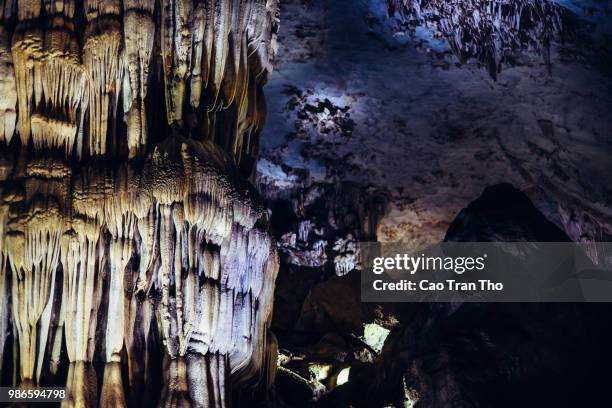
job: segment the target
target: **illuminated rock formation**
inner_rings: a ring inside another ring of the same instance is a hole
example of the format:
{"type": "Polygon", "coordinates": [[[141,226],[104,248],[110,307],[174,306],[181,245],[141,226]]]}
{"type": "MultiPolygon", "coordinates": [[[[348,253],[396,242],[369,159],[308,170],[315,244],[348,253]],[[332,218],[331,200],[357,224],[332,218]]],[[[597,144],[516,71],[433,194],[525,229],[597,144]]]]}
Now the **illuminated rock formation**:
{"type": "Polygon", "coordinates": [[[0,139],[6,143],[10,143],[14,134],[17,116],[16,111],[17,98],[12,55],[10,51],[10,39],[9,34],[5,27],[0,26],[0,92],[4,97],[0,100],[0,139]]]}
{"type": "MultiPolygon", "coordinates": [[[[228,407],[232,391],[243,385],[271,382],[276,351],[275,338],[268,332],[278,260],[268,229],[267,213],[249,182],[258,152],[258,139],[265,115],[262,89],[272,69],[278,8],[274,0],[225,1],[215,0],[82,0],[0,1],[0,82],[1,196],[0,211],[0,347],[5,350],[10,327],[16,385],[44,385],[65,375],[68,395],[62,406],[127,406],[138,402],[143,390],[163,377],[163,390],[149,402],[164,406],[228,407]],[[150,363],[163,355],[163,373],[150,363]],[[96,362],[104,362],[104,372],[95,369],[96,362]]],[[[0,359],[3,370],[11,365],[0,359]]]]}
{"type": "Polygon", "coordinates": [[[534,51],[543,55],[547,64],[550,65],[550,47],[553,40],[558,37],[562,27],[562,7],[549,0],[516,0],[512,1],[456,0],[387,0],[391,13],[398,12],[413,29],[419,24],[433,30],[435,36],[445,39],[462,64],[473,57],[486,67],[494,79],[501,70],[502,65],[512,59],[517,51],[524,50],[534,51]]]}

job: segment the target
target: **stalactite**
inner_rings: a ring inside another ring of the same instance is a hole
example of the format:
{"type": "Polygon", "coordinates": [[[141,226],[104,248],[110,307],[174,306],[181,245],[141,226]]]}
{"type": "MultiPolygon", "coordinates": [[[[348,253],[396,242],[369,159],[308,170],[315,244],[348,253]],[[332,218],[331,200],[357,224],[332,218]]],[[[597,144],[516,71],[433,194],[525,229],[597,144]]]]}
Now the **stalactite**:
{"type": "Polygon", "coordinates": [[[195,108],[199,107],[202,93],[202,88],[207,86],[209,60],[208,51],[205,42],[205,35],[207,31],[208,15],[210,11],[202,1],[196,4],[193,12],[192,25],[191,29],[193,38],[192,43],[192,67],[190,83],[190,105],[195,108]]]}
{"type": "Polygon", "coordinates": [[[43,0],[44,8],[45,12],[49,15],[62,14],[69,18],[73,18],[75,13],[75,0],[43,0]]]}
{"type": "Polygon", "coordinates": [[[214,19],[215,13],[215,0],[206,0],[205,5],[206,12],[205,13],[205,18],[203,36],[203,51],[201,63],[202,65],[202,85],[203,89],[207,87],[211,81],[212,72],[212,63],[215,28],[215,23],[214,19]]]}
{"type": "MultiPolygon", "coordinates": [[[[104,280],[108,281],[108,300],[105,325],[105,349],[108,374],[104,375],[101,395],[119,405],[123,400],[121,376],[116,369],[126,340],[125,303],[125,276],[130,273],[137,277],[136,288],[148,293],[151,283],[160,295],[155,304],[160,330],[169,361],[167,404],[188,396],[186,359],[193,349],[221,372],[220,377],[211,378],[218,390],[215,403],[222,406],[229,391],[229,367],[253,365],[252,374],[258,372],[264,364],[261,356],[265,341],[260,344],[255,330],[268,330],[259,320],[259,305],[270,305],[271,291],[263,288],[273,284],[275,270],[270,269],[266,260],[274,257],[269,236],[255,224],[266,213],[248,191],[232,180],[231,162],[210,142],[200,142],[174,137],[159,145],[147,160],[143,173],[134,172],[127,166],[109,173],[94,167],[81,169],[71,191],[70,170],[59,162],[44,159],[30,164],[26,173],[30,201],[45,191],[48,199],[35,205],[32,221],[9,220],[8,251],[12,270],[21,272],[27,277],[47,277],[40,287],[46,287],[42,299],[52,299],[53,275],[60,263],[64,272],[62,308],[67,352],[71,363],[70,404],[90,404],[92,395],[78,391],[81,383],[91,381],[90,367],[95,351],[95,336],[104,280]],[[141,265],[132,273],[127,270],[139,240],[141,265]],[[56,181],[44,184],[39,181],[43,176],[56,181]],[[64,214],[69,207],[73,215],[69,220],[64,214]],[[209,279],[204,285],[200,284],[201,274],[209,279]],[[144,182],[151,190],[139,188],[144,182]]],[[[40,326],[34,323],[46,320],[43,309],[51,304],[49,300],[34,308],[36,316],[28,321],[16,314],[14,321],[20,323],[20,347],[24,355],[32,355],[30,344],[36,336],[25,336],[40,326]]],[[[25,283],[15,297],[29,303],[35,302],[25,283]]],[[[33,378],[33,364],[21,358],[24,365],[22,379],[33,378]]],[[[44,360],[44,340],[39,346],[38,357],[44,360]]],[[[269,314],[263,308],[261,318],[269,322],[269,314]]]]}
{"type": "MultiPolygon", "coordinates": [[[[154,0],[115,0],[108,2],[67,0],[60,2],[44,2],[45,13],[41,14],[41,2],[19,2],[20,22],[13,37],[12,45],[19,110],[19,129],[21,144],[28,145],[31,137],[36,150],[64,148],[68,156],[75,150],[78,157],[104,154],[110,145],[115,149],[126,143],[128,158],[134,158],[145,154],[148,136],[147,96],[155,46],[154,0]],[[75,8],[81,5],[87,21],[80,51],[74,30],[75,8]],[[116,135],[118,108],[121,97],[128,135],[116,135]],[[119,19],[123,14],[123,31],[119,19]]],[[[203,121],[208,128],[205,132],[234,155],[241,166],[252,168],[257,146],[251,140],[261,127],[265,111],[259,89],[267,81],[276,47],[277,3],[272,0],[242,0],[220,1],[169,0],[160,3],[160,42],[158,46],[162,56],[168,125],[181,128],[189,105],[197,109],[204,103],[207,113],[203,121]],[[216,115],[224,115],[224,120],[214,120],[216,115]]],[[[190,116],[189,127],[198,126],[190,116]]]]}
{"type": "Polygon", "coordinates": [[[105,336],[106,340],[106,361],[102,394],[105,403],[125,404],[125,398],[123,394],[123,382],[120,369],[117,373],[117,367],[121,361],[121,354],[124,343],[125,316],[124,307],[125,298],[124,293],[124,273],[132,254],[131,236],[117,236],[112,238],[110,245],[110,252],[109,263],[110,267],[109,298],[105,336]]]}
{"type": "Polygon", "coordinates": [[[105,273],[99,265],[103,264],[104,256],[100,257],[104,244],[99,226],[91,222],[75,219],[72,223],[73,229],[64,234],[62,241],[62,264],[64,268],[64,279],[63,296],[66,303],[65,312],[66,349],[71,362],[82,361],[92,363],[95,346],[94,338],[97,325],[97,316],[100,304],[102,292],[102,281],[105,273]]]}
{"type": "Polygon", "coordinates": [[[512,2],[473,0],[466,1],[414,0],[387,0],[390,12],[398,12],[409,28],[415,31],[417,24],[432,30],[434,35],[445,38],[453,52],[462,64],[473,58],[484,64],[493,80],[501,70],[502,65],[510,60],[517,51],[526,50],[536,51],[544,56],[546,64],[550,65],[549,55],[551,42],[558,36],[562,25],[562,8],[554,2],[547,0],[521,0],[512,2]]]}
{"type": "Polygon", "coordinates": [[[78,42],[74,32],[74,2],[45,2],[45,10],[48,15],[44,31],[40,28],[41,24],[34,19],[40,16],[40,1],[19,2],[19,23],[13,37],[12,49],[19,105],[19,131],[22,144],[27,145],[31,135],[34,147],[38,150],[49,150],[64,148],[67,155],[71,154],[77,134],[77,111],[81,103],[84,87],[84,78],[78,42]]]}
{"type": "Polygon", "coordinates": [[[127,113],[128,130],[127,139],[130,158],[135,157],[147,143],[147,119],[145,105],[145,99],[147,95],[147,82],[154,41],[155,27],[153,16],[155,0],[124,0],[124,24],[125,58],[129,79],[131,99],[126,103],[124,108],[127,113]]]}
{"type": "MultiPolygon", "coordinates": [[[[80,51],[78,41],[74,32],[74,24],[71,18],[74,11],[69,8],[63,7],[64,14],[55,15],[45,33],[43,49],[43,59],[40,65],[40,84],[44,100],[38,102],[34,112],[49,119],[37,121],[42,126],[36,126],[32,117],[32,137],[34,145],[37,150],[51,150],[64,147],[67,154],[71,154],[77,132],[77,111],[81,103],[85,84],[83,70],[80,60],[80,51]]],[[[55,11],[51,6],[47,13],[55,11]]]]}
{"type": "MultiPolygon", "coordinates": [[[[12,352],[20,367],[14,381],[24,387],[58,375],[68,366],[66,407],[127,406],[139,384],[155,381],[148,365],[155,346],[163,344],[165,374],[160,406],[229,406],[232,388],[262,375],[273,375],[268,347],[275,353],[269,330],[272,296],[278,264],[274,246],[267,230],[267,212],[243,174],[253,169],[256,144],[249,135],[256,134],[266,113],[260,97],[272,54],[275,22],[276,2],[271,0],[110,0],[21,0],[15,3],[16,19],[12,36],[0,22],[0,89],[6,97],[0,103],[0,137],[8,144],[21,144],[14,168],[4,171],[0,189],[0,306],[11,300],[11,316],[0,310],[0,329],[12,325],[15,338],[12,352]],[[165,99],[166,118],[155,118],[146,111],[163,112],[165,99]],[[93,364],[99,361],[105,362],[103,374],[93,364]],[[16,126],[20,140],[10,142],[16,126]],[[166,135],[162,120],[173,133],[166,135]],[[74,25],[84,20],[83,29],[74,25]],[[152,72],[164,72],[158,79],[152,72]]],[[[0,21],[15,18],[6,1],[0,3],[0,21]]]]}
{"type": "Polygon", "coordinates": [[[139,190],[131,190],[133,182],[132,174],[127,168],[121,168],[116,176],[115,187],[116,194],[105,196],[105,216],[107,227],[110,231],[112,236],[109,261],[110,271],[108,318],[106,325],[106,363],[102,396],[105,398],[105,403],[114,403],[125,407],[125,398],[123,394],[123,384],[121,372],[117,372],[117,364],[121,362],[121,353],[125,343],[126,315],[125,277],[128,273],[128,265],[133,255],[135,238],[137,231],[137,214],[141,214],[134,204],[134,193],[138,194],[139,190]]]}
{"type": "Polygon", "coordinates": [[[39,17],[41,12],[42,7],[41,0],[22,0],[17,2],[18,6],[18,18],[20,21],[29,20],[35,19],[39,17]]]}
{"type": "Polygon", "coordinates": [[[241,38],[241,28],[239,24],[239,16],[241,12],[241,4],[240,0],[229,0],[230,8],[230,13],[226,43],[227,48],[225,58],[225,65],[223,69],[223,74],[219,85],[223,95],[224,106],[229,106],[233,104],[237,86],[237,74],[239,59],[236,62],[236,49],[239,53],[240,42],[236,43],[236,39],[241,38]]]}
{"type": "Polygon", "coordinates": [[[22,218],[9,221],[6,239],[8,258],[13,272],[12,278],[13,319],[17,327],[20,351],[20,372],[22,381],[33,382],[37,360],[42,358],[36,348],[46,346],[46,332],[49,322],[42,318],[44,310],[53,297],[55,277],[60,257],[60,241],[63,223],[58,208],[51,202],[37,201],[31,204],[29,213],[22,218]]]}
{"type": "Polygon", "coordinates": [[[3,23],[0,23],[0,93],[2,97],[0,100],[0,140],[3,140],[6,144],[10,144],[15,131],[17,117],[16,113],[17,97],[17,92],[15,82],[15,76],[13,66],[13,59],[10,50],[10,42],[9,31],[4,27],[3,23]]]}
{"type": "Polygon", "coordinates": [[[83,0],[83,6],[84,12],[88,20],[89,21],[105,16],[116,16],[121,14],[122,8],[122,4],[121,0],[83,0]]]}
{"type": "Polygon", "coordinates": [[[183,117],[183,106],[185,97],[186,83],[191,69],[192,37],[190,20],[193,9],[192,0],[167,0],[162,2],[161,11],[161,49],[166,85],[166,105],[169,124],[182,123],[183,117]]]}
{"type": "Polygon", "coordinates": [[[132,247],[129,238],[119,238],[113,237],[110,247],[110,283],[109,294],[108,317],[106,328],[106,362],[119,362],[120,358],[121,350],[123,346],[124,314],[123,275],[128,262],[132,254],[132,247]]]}
{"type": "Polygon", "coordinates": [[[229,37],[232,11],[233,5],[232,1],[213,0],[213,24],[214,30],[213,39],[211,67],[212,83],[212,91],[216,101],[221,90],[221,85],[225,72],[229,48],[229,37]]]}
{"type": "Polygon", "coordinates": [[[15,69],[15,73],[18,101],[18,127],[22,145],[28,145],[31,127],[30,122],[30,115],[34,109],[35,103],[41,101],[41,88],[39,82],[41,76],[40,67],[43,54],[43,33],[42,29],[35,27],[30,28],[27,23],[23,22],[16,27],[13,37],[12,48],[12,52],[15,69]]]}
{"type": "Polygon", "coordinates": [[[114,124],[117,110],[119,90],[123,80],[122,76],[124,72],[122,51],[121,47],[122,39],[121,23],[119,19],[121,8],[120,0],[105,1],[96,2],[90,1],[85,3],[85,10],[88,21],[86,30],[83,57],[83,62],[88,81],[89,113],[89,151],[91,155],[102,155],[106,154],[108,128],[114,124]]]}
{"type": "Polygon", "coordinates": [[[61,350],[63,339],[64,334],[65,312],[65,303],[63,292],[60,295],[61,299],[57,327],[53,336],[49,359],[49,372],[53,375],[57,375],[61,361],[61,350]]]}
{"type": "Polygon", "coordinates": [[[247,26],[249,41],[249,54],[256,54],[258,58],[253,60],[256,64],[253,71],[257,77],[264,76],[267,80],[267,76],[271,74],[272,70],[272,61],[277,51],[278,46],[276,40],[276,34],[278,30],[278,0],[255,1],[252,6],[253,10],[247,26]]]}

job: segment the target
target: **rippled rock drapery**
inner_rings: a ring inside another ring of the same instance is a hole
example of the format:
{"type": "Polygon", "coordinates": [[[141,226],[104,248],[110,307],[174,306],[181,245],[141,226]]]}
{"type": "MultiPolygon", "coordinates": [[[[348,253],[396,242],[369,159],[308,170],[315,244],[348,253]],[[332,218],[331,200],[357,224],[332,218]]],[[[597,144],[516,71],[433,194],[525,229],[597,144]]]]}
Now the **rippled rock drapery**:
{"type": "Polygon", "coordinates": [[[3,101],[4,139],[9,141],[12,136],[12,123],[16,119],[12,102],[18,97],[18,132],[23,146],[32,144],[36,151],[64,149],[69,158],[75,150],[77,158],[103,155],[111,148],[111,153],[132,158],[142,154],[150,138],[147,131],[151,115],[147,113],[147,95],[162,82],[167,116],[164,125],[190,130],[204,138],[214,140],[235,157],[238,165],[246,171],[252,170],[258,147],[257,139],[265,118],[265,103],[261,89],[271,73],[271,61],[276,50],[277,1],[216,1],[170,0],[162,2],[158,11],[153,0],[67,1],[5,1],[1,3],[3,22],[0,34],[0,56],[3,75],[1,85],[8,98],[3,101]]]}
{"type": "Polygon", "coordinates": [[[13,358],[0,360],[3,385],[67,385],[68,396],[63,406],[118,406],[155,404],[161,406],[229,406],[231,392],[242,385],[270,382],[276,348],[274,336],[268,331],[278,259],[268,231],[268,215],[248,179],[253,173],[265,111],[262,88],[271,73],[277,25],[276,0],[223,1],[155,0],[8,0],[0,1],[0,140],[0,301],[1,355],[13,358]]]}

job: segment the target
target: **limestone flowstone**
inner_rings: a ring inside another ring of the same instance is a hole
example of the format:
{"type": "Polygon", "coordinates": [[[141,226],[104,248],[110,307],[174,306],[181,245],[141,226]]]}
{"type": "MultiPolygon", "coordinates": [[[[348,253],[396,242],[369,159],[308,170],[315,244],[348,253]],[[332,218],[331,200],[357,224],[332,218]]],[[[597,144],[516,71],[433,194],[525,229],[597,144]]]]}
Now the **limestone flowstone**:
{"type": "Polygon", "coordinates": [[[265,113],[262,89],[272,69],[278,13],[276,0],[60,0],[0,0],[0,162],[0,365],[0,369],[14,367],[15,386],[44,385],[61,374],[66,376],[67,397],[62,407],[127,406],[141,397],[148,384],[164,384],[152,397],[158,406],[222,407],[231,405],[231,391],[248,384],[272,384],[278,345],[269,330],[278,257],[268,230],[268,214],[248,180],[254,170],[265,113]],[[2,360],[9,338],[13,338],[12,365],[2,360]],[[163,360],[163,374],[152,362],[163,360]]]}
{"type": "Polygon", "coordinates": [[[45,1],[6,0],[0,8],[4,14],[0,27],[0,86],[6,96],[0,104],[2,139],[9,144],[15,131],[13,123],[18,120],[16,130],[24,146],[32,144],[36,151],[63,150],[68,157],[82,158],[105,155],[108,149],[131,158],[144,156],[149,138],[149,121],[147,95],[161,85],[166,101],[155,100],[165,106],[167,126],[192,130],[200,138],[215,140],[234,156],[238,164],[251,171],[258,152],[258,139],[265,116],[265,105],[261,88],[269,78],[276,49],[276,32],[278,28],[277,0],[170,0],[157,3],[151,0],[87,0],[45,1]]]}
{"type": "MultiPolygon", "coordinates": [[[[138,335],[151,336],[151,325],[156,325],[170,367],[164,392],[165,406],[174,406],[172,401],[202,397],[201,392],[189,390],[187,378],[205,376],[214,385],[219,407],[227,399],[232,385],[252,378],[266,365],[273,290],[278,264],[275,248],[266,229],[266,213],[248,184],[241,181],[229,157],[211,142],[201,142],[174,136],[157,145],[138,171],[130,164],[115,171],[94,165],[84,167],[74,174],[60,160],[31,163],[16,188],[26,193],[17,196],[13,190],[3,191],[5,233],[2,274],[10,272],[12,279],[13,322],[17,328],[21,379],[36,382],[46,355],[46,348],[58,327],[63,328],[67,353],[71,365],[68,385],[73,401],[88,401],[97,398],[77,385],[91,377],[91,365],[98,354],[96,336],[102,326],[105,369],[102,396],[116,403],[124,398],[120,365],[125,347],[128,360],[141,359],[146,350],[138,349],[133,338],[138,335]],[[58,323],[53,322],[53,304],[59,304],[58,323]]],[[[48,356],[57,365],[58,356],[48,356]]]]}

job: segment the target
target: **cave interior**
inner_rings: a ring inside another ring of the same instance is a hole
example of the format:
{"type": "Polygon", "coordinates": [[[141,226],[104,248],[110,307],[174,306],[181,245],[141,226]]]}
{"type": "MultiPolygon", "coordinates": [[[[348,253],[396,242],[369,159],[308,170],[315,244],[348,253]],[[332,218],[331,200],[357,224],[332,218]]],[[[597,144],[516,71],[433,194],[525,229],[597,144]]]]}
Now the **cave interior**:
{"type": "MultiPolygon", "coordinates": [[[[442,242],[547,242],[608,243],[612,235],[612,0],[0,0],[0,386],[23,390],[39,387],[62,387],[61,407],[363,407],[382,408],[607,406],[612,360],[612,306],[608,303],[402,303],[362,301],[360,245],[367,242],[398,243],[415,252],[442,242]]],[[[604,252],[597,260],[610,267],[612,258],[604,252]]]]}

